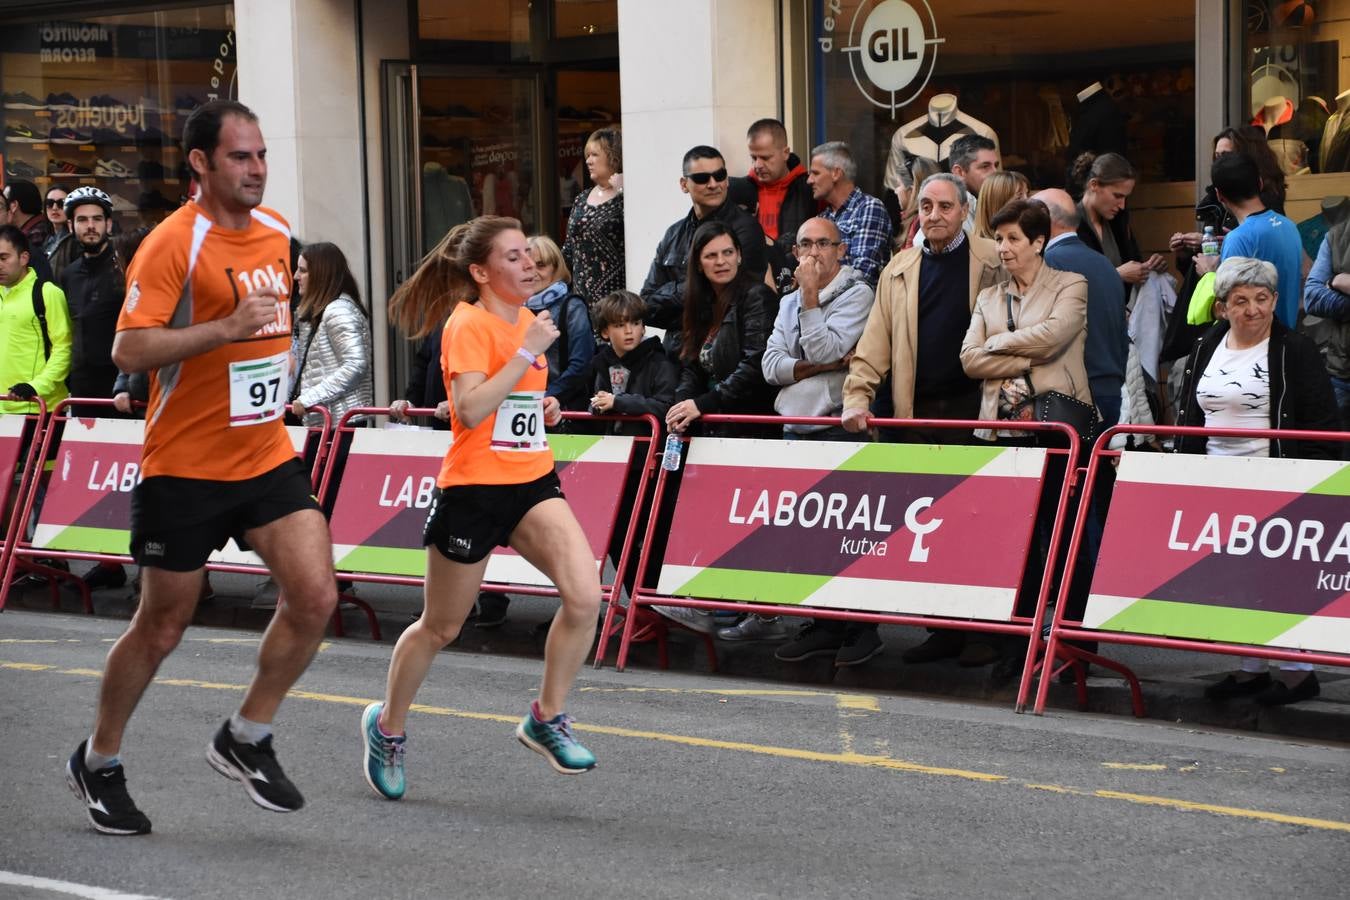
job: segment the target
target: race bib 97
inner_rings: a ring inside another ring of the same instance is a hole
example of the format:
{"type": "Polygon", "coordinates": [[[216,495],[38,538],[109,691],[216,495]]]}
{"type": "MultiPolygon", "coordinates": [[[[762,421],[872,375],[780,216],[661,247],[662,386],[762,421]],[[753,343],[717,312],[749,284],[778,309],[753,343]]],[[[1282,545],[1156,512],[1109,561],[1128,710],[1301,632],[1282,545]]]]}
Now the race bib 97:
{"type": "Polygon", "coordinates": [[[547,449],[548,445],[544,429],[542,405],[544,391],[515,392],[507,396],[496,412],[491,441],[491,446],[493,450],[512,452],[535,452],[547,449]]]}
{"type": "Polygon", "coordinates": [[[289,353],[284,352],[268,358],[234,362],[229,364],[230,426],[247,426],[273,421],[282,417],[286,404],[286,391],[289,362],[289,353]]]}

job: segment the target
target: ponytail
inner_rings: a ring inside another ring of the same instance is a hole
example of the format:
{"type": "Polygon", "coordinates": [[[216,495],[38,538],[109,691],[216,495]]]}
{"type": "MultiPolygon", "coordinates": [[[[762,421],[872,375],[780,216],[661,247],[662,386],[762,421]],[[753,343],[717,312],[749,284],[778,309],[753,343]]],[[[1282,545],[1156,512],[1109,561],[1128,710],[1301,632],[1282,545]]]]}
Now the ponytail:
{"type": "Polygon", "coordinates": [[[478,299],[478,286],[469,272],[470,265],[486,263],[496,236],[507,230],[521,230],[517,219],[492,216],[481,216],[452,228],[423,259],[416,271],[397,289],[389,302],[389,316],[391,323],[411,339],[419,339],[427,335],[450,315],[457,304],[463,301],[473,302],[478,299]]]}

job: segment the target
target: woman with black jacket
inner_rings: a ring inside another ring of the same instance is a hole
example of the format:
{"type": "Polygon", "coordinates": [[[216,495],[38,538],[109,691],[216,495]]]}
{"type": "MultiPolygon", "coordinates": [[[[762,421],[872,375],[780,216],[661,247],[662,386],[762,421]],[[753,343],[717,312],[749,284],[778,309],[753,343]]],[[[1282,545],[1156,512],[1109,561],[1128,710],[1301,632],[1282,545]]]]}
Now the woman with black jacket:
{"type": "MultiPolygon", "coordinates": [[[[681,357],[682,371],[674,402],[665,419],[669,429],[682,433],[701,416],[709,414],[773,414],[773,392],[762,373],[762,357],[776,316],[777,298],[771,290],[741,266],[742,248],[734,231],[722,222],[710,221],[697,228],[689,257],[684,303],[681,357]]],[[[780,429],[742,426],[736,428],[704,429],[704,434],[778,437],[780,429]]]]}
{"type": "MultiPolygon", "coordinates": [[[[1278,272],[1272,263],[1244,257],[1231,257],[1221,263],[1216,272],[1215,292],[1223,318],[1200,339],[1187,360],[1177,425],[1228,429],[1259,428],[1334,431],[1339,427],[1338,411],[1322,357],[1312,340],[1285,327],[1274,315],[1278,286],[1278,272]]],[[[1283,705],[1317,696],[1320,690],[1315,672],[1305,663],[1282,661],[1278,678],[1271,678],[1266,659],[1242,658],[1240,670],[1205,689],[1205,697],[1215,701],[1250,696],[1263,706],[1283,705]]],[[[1175,451],[1213,456],[1336,458],[1338,448],[1332,442],[1279,440],[1260,437],[1178,436],[1175,451]]]]}

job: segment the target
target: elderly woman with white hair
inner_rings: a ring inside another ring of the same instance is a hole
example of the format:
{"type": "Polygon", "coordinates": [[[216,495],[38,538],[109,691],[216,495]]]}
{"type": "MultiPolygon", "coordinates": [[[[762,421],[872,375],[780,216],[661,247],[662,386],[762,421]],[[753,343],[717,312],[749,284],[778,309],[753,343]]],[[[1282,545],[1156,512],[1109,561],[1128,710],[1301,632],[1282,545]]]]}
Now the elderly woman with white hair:
{"type": "MultiPolygon", "coordinates": [[[[1336,431],[1340,426],[1330,380],[1320,353],[1311,339],[1284,326],[1274,315],[1279,281],[1275,265],[1248,257],[1232,257],[1222,262],[1216,273],[1215,293],[1220,320],[1198,341],[1187,360],[1177,425],[1217,428],[1268,428],[1336,431]]],[[[1317,696],[1321,692],[1315,673],[1307,663],[1281,662],[1279,678],[1271,678],[1266,659],[1242,658],[1240,670],[1206,689],[1205,696],[1213,701],[1250,696],[1263,706],[1288,704],[1317,696]]],[[[1338,458],[1338,448],[1325,442],[1291,441],[1263,438],[1189,436],[1178,438],[1176,451],[1226,456],[1338,458]]]]}

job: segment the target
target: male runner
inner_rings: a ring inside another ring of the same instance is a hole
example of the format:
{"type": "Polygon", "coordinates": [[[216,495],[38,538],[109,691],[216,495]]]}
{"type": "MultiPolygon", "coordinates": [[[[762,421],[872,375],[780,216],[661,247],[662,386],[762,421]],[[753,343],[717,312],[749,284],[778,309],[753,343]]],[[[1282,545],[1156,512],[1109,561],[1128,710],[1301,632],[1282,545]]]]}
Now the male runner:
{"type": "Polygon", "coordinates": [[[124,372],[150,372],[151,390],[141,468],[144,478],[132,495],[131,553],[142,569],[142,596],[133,621],[109,653],[92,736],[80,744],[67,765],[67,778],[98,831],[111,834],[146,834],[152,825],[129,797],[118,755],[125,726],[162,660],[173,650],[193,616],[209,554],[232,537],[253,547],[267,564],[286,597],[262,639],[255,675],[237,712],[222,725],[206,749],[209,763],[220,773],[241,783],[257,805],[280,813],[300,809],[304,799],[281,770],[272,748],[270,725],[284,695],[306,669],[337,602],[329,533],[302,465],[294,454],[282,420],[288,392],[291,282],[288,225],[275,212],[260,208],[267,172],[265,144],[254,113],[234,101],[213,101],[197,109],[184,124],[184,152],[201,186],[200,197],[172,214],[147,237],[128,270],[128,287],[112,358],[124,372]]]}

